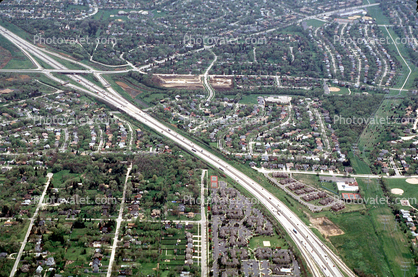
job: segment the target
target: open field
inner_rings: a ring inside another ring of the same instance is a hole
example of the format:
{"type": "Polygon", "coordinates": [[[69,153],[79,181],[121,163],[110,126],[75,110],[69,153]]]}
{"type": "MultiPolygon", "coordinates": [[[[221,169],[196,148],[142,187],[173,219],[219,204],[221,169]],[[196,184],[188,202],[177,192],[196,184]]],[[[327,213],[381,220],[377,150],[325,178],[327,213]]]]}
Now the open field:
{"type": "Polygon", "coordinates": [[[330,89],[330,94],[335,95],[347,95],[351,93],[349,91],[348,88],[344,87],[334,87],[333,86],[329,87],[330,89]]]}
{"type": "Polygon", "coordinates": [[[326,217],[319,217],[317,218],[311,218],[310,221],[312,222],[313,226],[317,228],[321,233],[323,235],[326,237],[343,235],[344,233],[341,229],[326,217]]]}
{"type": "Polygon", "coordinates": [[[1,50],[0,55],[1,53],[0,60],[0,69],[31,69],[35,67],[29,59],[16,47],[4,37],[0,35],[0,44],[1,50]]]}
{"type": "Polygon", "coordinates": [[[238,102],[241,104],[257,104],[257,97],[262,95],[252,94],[244,94],[243,96],[242,94],[242,99],[238,102]]]}
{"type": "Polygon", "coordinates": [[[372,173],[369,167],[366,162],[362,161],[358,156],[355,156],[351,151],[348,156],[350,160],[352,166],[355,172],[355,173],[360,174],[372,174],[372,173]]]}
{"type": "Polygon", "coordinates": [[[372,6],[365,9],[368,11],[368,15],[375,19],[377,24],[390,24],[390,22],[388,18],[384,15],[383,16],[383,12],[380,6],[372,6]]]}
{"type": "MultiPolygon", "coordinates": [[[[380,27],[383,33],[383,35],[388,37],[388,41],[390,42],[387,46],[388,48],[393,50],[396,54],[395,58],[398,60],[402,67],[402,71],[398,72],[397,81],[395,88],[401,88],[409,74],[409,70],[403,60],[399,55],[397,50],[393,42],[388,33],[392,36],[393,40],[397,41],[401,41],[401,39],[394,31],[392,27],[388,27],[388,32],[384,27],[380,27]]],[[[397,43],[396,45],[406,62],[411,69],[411,74],[408,79],[405,85],[404,89],[410,89],[415,88],[413,83],[414,79],[418,77],[418,73],[417,69],[409,59],[409,56],[406,49],[405,45],[401,43],[397,43]]]]}
{"type": "Polygon", "coordinates": [[[411,205],[416,206],[418,203],[417,198],[418,200],[418,185],[416,184],[411,184],[407,182],[405,178],[384,178],[383,181],[389,192],[393,189],[400,189],[404,191],[404,192],[401,196],[393,195],[396,197],[400,197],[400,199],[408,199],[411,205]]]}
{"type": "Polygon", "coordinates": [[[311,26],[315,28],[320,27],[325,24],[325,22],[315,19],[309,19],[311,20],[307,20],[306,22],[308,26],[311,26]]]}
{"type": "MultiPolygon", "coordinates": [[[[348,212],[359,204],[346,204],[346,208],[337,214],[329,211],[324,211],[313,214],[307,211],[305,213],[314,225],[321,222],[325,223],[326,228],[331,228],[337,236],[328,235],[328,239],[337,250],[336,252],[340,254],[345,262],[352,268],[356,269],[357,273],[362,272],[366,274],[381,276],[401,276],[403,273],[400,266],[402,261],[411,261],[412,256],[409,250],[406,236],[400,229],[395,227],[397,224],[390,208],[385,205],[375,205],[370,199],[374,199],[384,197],[379,181],[375,179],[370,180],[370,184],[367,184],[368,180],[364,178],[357,178],[362,194],[369,202],[364,206],[367,208],[360,211],[348,212]],[[383,222],[387,220],[386,227],[383,222]],[[329,219],[324,221],[324,218],[329,219]]],[[[389,187],[400,188],[406,191],[403,196],[408,195],[407,189],[408,185],[416,189],[416,185],[406,183],[404,179],[400,180],[396,179],[384,179],[393,183],[389,187]]],[[[315,183],[317,176],[303,176],[303,174],[295,174],[294,177],[308,184],[315,183]]],[[[412,268],[405,276],[414,276],[412,268]]],[[[322,235],[326,236],[327,233],[316,226],[322,235]]]]}

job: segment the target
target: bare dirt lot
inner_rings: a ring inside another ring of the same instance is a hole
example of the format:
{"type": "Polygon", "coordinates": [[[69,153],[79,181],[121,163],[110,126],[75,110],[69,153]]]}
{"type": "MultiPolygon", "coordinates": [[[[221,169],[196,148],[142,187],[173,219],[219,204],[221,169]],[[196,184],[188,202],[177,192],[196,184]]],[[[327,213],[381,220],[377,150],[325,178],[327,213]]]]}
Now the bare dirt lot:
{"type": "Polygon", "coordinates": [[[219,90],[228,90],[233,88],[233,79],[232,77],[216,76],[211,76],[209,80],[210,84],[214,89],[219,90]]]}
{"type": "Polygon", "coordinates": [[[418,184],[418,179],[416,178],[410,178],[406,180],[407,183],[412,184],[418,184]]]}
{"type": "Polygon", "coordinates": [[[334,236],[343,235],[344,233],[341,229],[326,217],[320,217],[318,218],[310,218],[310,221],[313,225],[315,227],[325,236],[334,236]]]}
{"type": "Polygon", "coordinates": [[[187,89],[203,89],[203,85],[198,75],[184,75],[172,76],[154,75],[153,80],[153,82],[157,84],[162,87],[168,88],[187,89]]]}
{"type": "Polygon", "coordinates": [[[395,189],[391,189],[391,193],[393,194],[400,195],[401,195],[405,192],[403,190],[398,188],[393,188],[395,189]]]}
{"type": "Polygon", "coordinates": [[[142,91],[135,89],[131,87],[125,83],[124,82],[116,81],[116,84],[120,86],[122,89],[128,93],[129,93],[130,96],[135,99],[136,96],[142,92],[142,91]]]}
{"type": "Polygon", "coordinates": [[[12,57],[11,53],[7,50],[1,47],[0,48],[0,69],[4,68],[12,58],[12,57]]]}
{"type": "Polygon", "coordinates": [[[335,87],[331,87],[329,88],[331,92],[339,92],[340,90],[340,88],[335,87]]]}
{"type": "Polygon", "coordinates": [[[27,81],[31,79],[31,77],[27,75],[17,75],[17,78],[10,78],[4,79],[9,82],[16,81],[27,81]]]}

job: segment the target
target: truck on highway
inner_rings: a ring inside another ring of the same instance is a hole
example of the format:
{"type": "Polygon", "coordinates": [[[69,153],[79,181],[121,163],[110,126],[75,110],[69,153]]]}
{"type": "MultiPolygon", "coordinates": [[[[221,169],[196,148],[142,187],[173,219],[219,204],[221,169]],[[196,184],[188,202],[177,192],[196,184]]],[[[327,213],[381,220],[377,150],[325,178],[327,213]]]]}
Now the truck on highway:
{"type": "Polygon", "coordinates": [[[297,233],[296,229],[293,229],[293,231],[296,235],[297,233]]]}

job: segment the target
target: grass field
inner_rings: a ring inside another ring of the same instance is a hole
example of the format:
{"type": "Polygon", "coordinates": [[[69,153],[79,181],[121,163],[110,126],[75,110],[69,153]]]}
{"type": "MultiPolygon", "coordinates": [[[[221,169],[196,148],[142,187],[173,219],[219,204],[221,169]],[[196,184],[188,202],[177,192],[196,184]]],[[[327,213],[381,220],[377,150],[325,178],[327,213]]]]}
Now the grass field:
{"type": "Polygon", "coordinates": [[[412,89],[412,88],[416,89],[413,84],[414,79],[418,77],[417,67],[413,65],[412,61],[410,61],[408,53],[405,44],[399,43],[396,44],[401,54],[406,61],[407,65],[405,63],[399,55],[397,50],[392,40],[389,35],[390,34],[395,41],[401,41],[402,37],[400,37],[394,32],[393,28],[389,27],[387,28],[381,27],[383,34],[388,36],[389,44],[385,46],[393,50],[397,54],[396,59],[401,63],[402,67],[401,75],[398,75],[397,83],[395,88],[401,88],[404,83],[406,78],[407,78],[410,71],[407,66],[408,65],[411,69],[411,73],[405,85],[404,89],[412,89]]]}
{"type": "Polygon", "coordinates": [[[54,87],[58,89],[61,89],[62,87],[60,84],[54,81],[47,77],[43,74],[29,74],[29,75],[34,77],[35,78],[39,81],[46,85],[54,87]]]}
{"type": "MultiPolygon", "coordinates": [[[[393,215],[391,209],[384,204],[377,205],[370,199],[385,198],[378,179],[371,179],[368,185],[369,180],[364,178],[357,178],[361,191],[364,195],[364,202],[368,201],[362,211],[355,211],[359,205],[347,204],[343,212],[338,214],[329,211],[325,211],[310,215],[316,217],[327,217],[344,231],[344,235],[327,237],[331,242],[348,266],[356,269],[366,274],[377,276],[402,276],[401,263],[405,261],[412,263],[412,256],[409,250],[409,246],[406,242],[406,236],[398,227],[396,230],[396,223],[393,215]],[[384,218],[388,218],[385,227],[384,218]]],[[[414,196],[418,194],[414,190],[418,191],[418,186],[407,184],[404,180],[392,179],[388,179],[389,183],[388,187],[395,187],[404,189],[407,193],[403,194],[414,196]]],[[[314,175],[308,176],[301,174],[294,174],[295,178],[309,184],[315,183],[317,176],[314,175]]],[[[414,276],[412,268],[405,276],[414,276]]]]}
{"type": "MultiPolygon", "coordinates": [[[[341,229],[344,233],[343,235],[327,237],[336,249],[336,252],[341,256],[348,266],[362,272],[368,276],[403,276],[400,265],[403,260],[412,264],[412,257],[406,242],[406,236],[399,228],[395,229],[395,222],[394,217],[390,209],[385,205],[375,205],[370,200],[371,198],[376,199],[384,196],[378,180],[372,179],[368,186],[367,179],[361,179],[357,178],[360,188],[368,202],[365,210],[352,212],[347,212],[359,205],[347,204],[342,213],[338,214],[327,211],[314,214],[315,217],[327,217],[341,229]],[[386,216],[388,219],[386,225],[382,222],[386,216]]],[[[412,268],[405,276],[415,276],[412,268]]]]}
{"type": "Polygon", "coordinates": [[[69,170],[62,170],[54,174],[51,183],[53,183],[55,187],[60,188],[62,188],[65,181],[69,179],[70,178],[75,178],[79,176],[79,174],[72,173],[71,174],[69,170]]]}
{"type": "Polygon", "coordinates": [[[319,182],[319,178],[317,175],[309,174],[302,174],[294,173],[296,174],[292,174],[292,176],[293,178],[298,180],[308,185],[309,185],[313,186],[318,187],[319,182]]]}
{"type": "MultiPolygon", "coordinates": [[[[387,266],[391,271],[393,276],[399,276],[403,275],[401,268],[401,263],[404,262],[412,263],[412,256],[409,248],[409,244],[406,240],[406,236],[398,227],[391,209],[386,204],[376,205],[371,203],[367,205],[368,209],[369,217],[374,227],[374,232],[378,235],[383,252],[386,259],[387,266]],[[388,223],[384,223],[386,217],[388,223]]],[[[364,190],[365,199],[378,198],[385,198],[381,187],[380,180],[374,179],[370,180],[370,184],[368,179],[361,179],[357,178],[359,185],[364,190]]],[[[415,269],[412,267],[409,272],[406,272],[406,276],[415,276],[415,269]]],[[[383,262],[381,268],[384,275],[388,274],[382,270],[387,268],[383,262]]],[[[380,273],[379,276],[383,276],[380,273]]]]}
{"type": "Polygon", "coordinates": [[[402,178],[402,179],[398,178],[394,179],[395,178],[387,178],[383,179],[385,185],[389,191],[394,188],[399,188],[403,190],[405,192],[400,196],[398,195],[397,197],[408,199],[410,202],[410,204],[414,204],[413,202],[414,200],[416,205],[417,204],[418,194],[418,185],[414,184],[410,184],[406,182],[406,178],[402,178]]]}
{"type": "Polygon", "coordinates": [[[118,92],[127,100],[141,108],[146,108],[149,106],[153,106],[152,101],[155,101],[156,98],[161,99],[168,96],[164,92],[164,90],[151,87],[148,87],[134,79],[127,76],[118,77],[122,75],[112,77],[104,74],[103,77],[111,84],[114,89],[118,92]],[[132,96],[116,83],[116,81],[127,83],[129,87],[133,88],[138,91],[139,94],[132,96]],[[135,99],[132,98],[135,97],[135,99]]]}
{"type": "Polygon", "coordinates": [[[249,242],[249,246],[251,249],[255,249],[259,247],[264,247],[263,244],[264,246],[263,242],[267,241],[270,242],[270,247],[274,248],[279,247],[283,249],[287,249],[289,247],[288,246],[284,239],[280,239],[274,236],[255,236],[257,237],[252,237],[249,242]]]}
{"type": "Polygon", "coordinates": [[[369,7],[365,9],[368,11],[368,15],[375,19],[376,20],[376,24],[390,24],[390,22],[388,18],[384,15],[383,16],[383,12],[380,6],[372,6],[374,7],[369,7]]]}
{"type": "MultiPolygon", "coordinates": [[[[350,93],[349,89],[345,87],[337,87],[341,90],[337,91],[330,91],[330,94],[333,95],[349,95],[350,93]]],[[[329,85],[329,87],[334,87],[331,85],[329,85]]],[[[354,93],[353,91],[352,93],[354,93]]]]}
{"type": "Polygon", "coordinates": [[[84,67],[74,63],[67,60],[62,59],[52,55],[48,55],[52,58],[63,65],[69,69],[78,70],[86,70],[88,69],[84,67]]]}
{"type": "MultiPolygon", "coordinates": [[[[29,59],[16,47],[8,40],[4,37],[0,35],[0,46],[10,52],[12,58],[6,65],[3,69],[30,69],[35,68],[35,67],[29,59]]],[[[1,58],[0,61],[1,63],[1,58]]]]}
{"type": "Polygon", "coordinates": [[[257,104],[257,98],[258,96],[262,96],[263,95],[252,94],[246,95],[248,94],[244,94],[243,96],[242,94],[242,99],[238,102],[241,104],[257,104]]]}
{"type": "MultiPolygon", "coordinates": [[[[360,136],[358,144],[359,150],[363,151],[362,152],[361,157],[365,162],[369,164],[375,161],[369,161],[367,156],[367,152],[371,150],[375,147],[377,143],[383,140],[385,141],[390,140],[388,132],[384,131],[385,124],[383,125],[379,123],[381,119],[389,118],[393,115],[395,115],[394,111],[391,110],[393,105],[398,106],[402,101],[402,99],[384,99],[373,117],[376,123],[377,124],[368,124],[360,136]]],[[[361,166],[361,160],[359,164],[361,166]]]]}
{"type": "Polygon", "coordinates": [[[323,26],[325,23],[325,22],[315,19],[309,19],[311,20],[307,20],[306,22],[308,26],[311,26],[316,28],[319,27],[323,26]]]}
{"type": "Polygon", "coordinates": [[[359,174],[372,174],[372,173],[369,166],[368,166],[366,162],[362,161],[359,157],[355,156],[351,151],[348,156],[349,160],[350,158],[351,165],[356,173],[359,174]]]}
{"type": "Polygon", "coordinates": [[[33,36],[28,33],[19,27],[6,21],[0,19],[0,25],[6,28],[15,34],[26,40],[30,42],[33,42],[34,39],[33,36]]]}

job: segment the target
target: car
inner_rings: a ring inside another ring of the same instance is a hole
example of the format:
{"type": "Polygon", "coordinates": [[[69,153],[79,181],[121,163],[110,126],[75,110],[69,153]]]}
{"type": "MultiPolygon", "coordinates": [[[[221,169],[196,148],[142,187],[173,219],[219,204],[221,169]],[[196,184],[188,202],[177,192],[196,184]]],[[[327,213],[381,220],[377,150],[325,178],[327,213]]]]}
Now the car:
{"type": "Polygon", "coordinates": [[[196,152],[196,150],[194,148],[190,149],[194,152],[196,152]]]}

